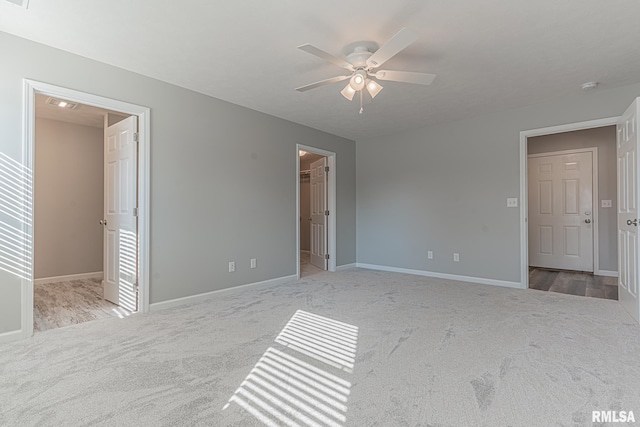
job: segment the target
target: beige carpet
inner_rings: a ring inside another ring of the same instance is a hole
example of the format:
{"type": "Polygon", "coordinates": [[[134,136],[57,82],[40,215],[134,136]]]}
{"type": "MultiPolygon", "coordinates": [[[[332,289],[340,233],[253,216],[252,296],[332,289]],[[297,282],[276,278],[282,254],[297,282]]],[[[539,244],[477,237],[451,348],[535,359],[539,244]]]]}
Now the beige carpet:
{"type": "Polygon", "coordinates": [[[123,319],[100,320],[40,333],[32,339],[0,346],[0,425],[104,425],[167,426],[184,425],[217,426],[285,425],[287,419],[301,426],[590,426],[592,410],[640,411],[640,329],[615,301],[528,290],[518,290],[382,272],[355,269],[332,274],[324,272],[284,285],[261,289],[246,289],[201,303],[123,319]]]}

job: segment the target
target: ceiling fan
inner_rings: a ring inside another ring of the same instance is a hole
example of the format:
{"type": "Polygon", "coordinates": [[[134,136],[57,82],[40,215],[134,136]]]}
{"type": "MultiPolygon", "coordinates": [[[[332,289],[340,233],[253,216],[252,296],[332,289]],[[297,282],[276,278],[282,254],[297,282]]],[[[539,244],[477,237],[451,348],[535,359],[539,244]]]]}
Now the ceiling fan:
{"type": "Polygon", "coordinates": [[[406,28],[402,29],[380,48],[376,50],[377,45],[365,42],[355,44],[353,51],[342,59],[332,55],[310,44],[303,44],[297,48],[332,63],[349,71],[349,75],[341,75],[296,88],[301,93],[315,88],[349,79],[349,82],[341,92],[344,97],[351,101],[357,92],[360,98],[360,114],[363,114],[363,90],[366,89],[373,99],[384,88],[375,80],[390,81],[426,85],[430,85],[437,75],[431,74],[405,71],[383,70],[376,69],[417,40],[418,36],[406,28]]]}

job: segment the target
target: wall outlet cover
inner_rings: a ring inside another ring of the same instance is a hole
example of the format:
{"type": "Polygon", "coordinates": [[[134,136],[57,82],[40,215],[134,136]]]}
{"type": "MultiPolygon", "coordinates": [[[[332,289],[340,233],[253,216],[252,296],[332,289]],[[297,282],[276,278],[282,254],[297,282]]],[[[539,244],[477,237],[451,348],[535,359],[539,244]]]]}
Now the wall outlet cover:
{"type": "Polygon", "coordinates": [[[232,273],[230,272],[235,272],[235,262],[231,261],[233,262],[229,262],[228,268],[229,266],[229,272],[232,273]]]}
{"type": "Polygon", "coordinates": [[[518,198],[507,198],[507,207],[518,207],[518,198]]]}
{"type": "Polygon", "coordinates": [[[601,200],[601,207],[603,208],[607,208],[612,207],[612,200],[601,200]]]}
{"type": "Polygon", "coordinates": [[[252,258],[250,261],[250,267],[251,269],[255,269],[257,266],[257,262],[256,258],[252,258]]]}
{"type": "Polygon", "coordinates": [[[453,257],[454,262],[459,262],[459,253],[455,253],[454,252],[453,257]]]}
{"type": "Polygon", "coordinates": [[[433,251],[428,251],[428,259],[433,259],[433,251]]]}

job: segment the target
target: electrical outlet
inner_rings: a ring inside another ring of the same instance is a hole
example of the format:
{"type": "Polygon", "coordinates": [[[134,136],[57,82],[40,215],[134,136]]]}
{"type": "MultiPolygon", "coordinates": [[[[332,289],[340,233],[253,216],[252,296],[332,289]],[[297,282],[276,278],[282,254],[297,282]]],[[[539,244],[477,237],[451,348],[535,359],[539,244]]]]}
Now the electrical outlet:
{"type": "Polygon", "coordinates": [[[428,251],[428,254],[427,255],[428,259],[433,259],[433,251],[428,251]]]}
{"type": "Polygon", "coordinates": [[[507,198],[507,207],[518,207],[518,198],[507,198]]]}
{"type": "Polygon", "coordinates": [[[235,272],[235,262],[231,261],[228,266],[229,266],[229,272],[232,273],[230,272],[235,272]]]}
{"type": "Polygon", "coordinates": [[[250,261],[250,267],[251,269],[255,269],[257,266],[257,260],[256,258],[252,258],[250,261]]]}
{"type": "Polygon", "coordinates": [[[601,200],[601,207],[604,208],[608,208],[612,207],[612,200],[601,200]]]}
{"type": "Polygon", "coordinates": [[[459,253],[454,253],[453,256],[453,261],[455,262],[459,262],[459,253]]]}

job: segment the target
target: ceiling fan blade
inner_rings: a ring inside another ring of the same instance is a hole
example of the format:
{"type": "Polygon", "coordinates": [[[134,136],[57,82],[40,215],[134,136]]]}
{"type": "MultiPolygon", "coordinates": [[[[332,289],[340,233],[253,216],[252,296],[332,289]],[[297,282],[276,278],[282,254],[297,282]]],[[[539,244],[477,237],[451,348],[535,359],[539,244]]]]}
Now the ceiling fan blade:
{"type": "Polygon", "coordinates": [[[297,48],[318,57],[334,64],[342,68],[350,70],[354,69],[352,65],[346,61],[330,54],[312,45],[308,44],[303,44],[297,48]]]}
{"type": "Polygon", "coordinates": [[[351,77],[352,76],[337,76],[335,77],[323,80],[307,85],[296,88],[296,90],[300,92],[304,92],[322,86],[333,83],[342,81],[347,79],[351,77]]]}
{"type": "Polygon", "coordinates": [[[406,28],[402,28],[399,32],[395,34],[392,38],[369,57],[366,62],[370,68],[375,68],[380,66],[388,60],[407,47],[417,40],[418,36],[414,33],[406,28]]]}
{"type": "Polygon", "coordinates": [[[430,85],[432,83],[436,76],[435,74],[401,71],[384,70],[380,70],[375,73],[375,77],[380,80],[393,81],[407,83],[426,85],[430,85]]]}

